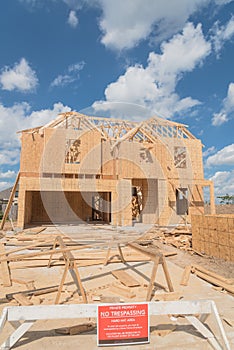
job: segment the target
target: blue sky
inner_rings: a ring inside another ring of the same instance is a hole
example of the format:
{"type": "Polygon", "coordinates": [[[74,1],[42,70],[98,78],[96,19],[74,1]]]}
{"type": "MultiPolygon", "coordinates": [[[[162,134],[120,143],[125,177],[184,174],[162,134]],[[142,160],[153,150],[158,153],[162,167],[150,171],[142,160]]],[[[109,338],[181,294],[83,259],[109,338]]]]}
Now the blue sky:
{"type": "Polygon", "coordinates": [[[70,110],[82,111],[99,115],[109,115],[139,120],[155,115],[187,124],[194,135],[202,140],[204,146],[204,162],[205,178],[214,180],[217,196],[227,193],[234,194],[234,41],[234,1],[229,0],[82,0],[8,0],[0,4],[0,190],[8,187],[13,183],[19,167],[20,144],[18,130],[45,124],[56,117],[58,113],[70,110]]]}

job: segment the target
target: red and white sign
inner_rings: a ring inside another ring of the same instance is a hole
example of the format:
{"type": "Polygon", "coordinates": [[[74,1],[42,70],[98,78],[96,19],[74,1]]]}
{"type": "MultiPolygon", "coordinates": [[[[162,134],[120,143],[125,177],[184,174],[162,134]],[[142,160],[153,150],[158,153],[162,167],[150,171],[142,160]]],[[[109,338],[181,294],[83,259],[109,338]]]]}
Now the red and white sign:
{"type": "Polygon", "coordinates": [[[97,333],[98,337],[97,342],[98,346],[102,346],[132,344],[140,344],[149,342],[149,324],[148,303],[137,303],[135,304],[120,304],[102,305],[98,305],[97,333]]]}

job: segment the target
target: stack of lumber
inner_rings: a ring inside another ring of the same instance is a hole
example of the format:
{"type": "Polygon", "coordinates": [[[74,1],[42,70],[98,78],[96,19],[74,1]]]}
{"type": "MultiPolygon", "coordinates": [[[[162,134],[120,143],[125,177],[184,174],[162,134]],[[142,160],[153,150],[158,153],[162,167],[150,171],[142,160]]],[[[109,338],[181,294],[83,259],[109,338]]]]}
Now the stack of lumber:
{"type": "Polygon", "coordinates": [[[145,240],[147,238],[153,240],[158,240],[164,244],[170,245],[182,250],[190,251],[192,250],[191,245],[192,247],[192,237],[191,228],[187,226],[177,226],[176,228],[170,227],[166,227],[160,228],[162,227],[153,226],[144,236],[145,240]]]}
{"type": "Polygon", "coordinates": [[[210,271],[201,266],[197,265],[192,265],[190,266],[186,266],[184,272],[182,276],[182,279],[180,284],[185,286],[188,285],[189,277],[190,277],[190,273],[193,273],[200,278],[218,287],[222,290],[222,289],[232,294],[234,294],[234,279],[230,278],[226,278],[212,271],[210,271]]]}

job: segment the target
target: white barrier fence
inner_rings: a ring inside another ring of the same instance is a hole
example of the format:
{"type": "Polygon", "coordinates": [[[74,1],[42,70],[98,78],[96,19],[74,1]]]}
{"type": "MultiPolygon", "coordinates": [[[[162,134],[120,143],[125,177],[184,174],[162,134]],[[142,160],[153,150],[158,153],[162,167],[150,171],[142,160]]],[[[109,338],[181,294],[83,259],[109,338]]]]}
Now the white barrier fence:
{"type": "MultiPolygon", "coordinates": [[[[97,304],[70,304],[68,305],[50,305],[28,306],[16,306],[4,308],[0,320],[0,331],[2,331],[6,322],[9,322],[15,329],[11,335],[5,340],[1,346],[0,350],[10,350],[16,343],[30,328],[37,320],[64,319],[93,318],[97,318],[97,304]]],[[[231,350],[230,346],[214,301],[208,300],[201,300],[197,301],[179,301],[157,302],[148,302],[150,316],[154,315],[158,316],[163,315],[183,315],[187,320],[191,324],[203,335],[215,350],[231,350]],[[204,323],[209,315],[213,316],[217,323],[217,327],[220,333],[220,337],[222,344],[219,343],[212,330],[208,329],[204,323]]]]}

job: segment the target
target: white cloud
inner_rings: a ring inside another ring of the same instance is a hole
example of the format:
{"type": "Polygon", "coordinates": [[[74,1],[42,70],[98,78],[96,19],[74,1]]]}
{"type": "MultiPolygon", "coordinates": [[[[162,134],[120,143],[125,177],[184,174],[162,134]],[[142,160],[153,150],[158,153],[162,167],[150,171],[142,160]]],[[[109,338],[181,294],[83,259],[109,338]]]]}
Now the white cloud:
{"type": "Polygon", "coordinates": [[[203,152],[203,157],[206,157],[211,155],[212,154],[216,152],[216,150],[215,146],[213,146],[209,147],[206,151],[203,152]]]}
{"type": "Polygon", "coordinates": [[[76,12],[73,10],[71,10],[68,17],[68,23],[72,28],[76,28],[79,22],[76,12]]]}
{"type": "Polygon", "coordinates": [[[232,38],[234,34],[234,16],[232,16],[230,20],[224,25],[220,26],[218,21],[215,23],[211,31],[213,35],[212,36],[211,40],[213,41],[214,47],[215,50],[218,55],[219,53],[226,41],[232,39],[232,38]]]}
{"type": "Polygon", "coordinates": [[[8,179],[10,178],[14,178],[16,175],[15,171],[7,170],[9,171],[4,172],[0,172],[0,178],[8,179]]]}
{"type": "Polygon", "coordinates": [[[228,89],[227,95],[225,99],[223,101],[223,107],[219,113],[215,113],[213,116],[212,121],[212,125],[217,126],[219,126],[226,122],[228,122],[234,112],[234,83],[230,83],[228,89]]]}
{"type": "Polygon", "coordinates": [[[69,107],[65,106],[60,102],[59,103],[55,103],[52,109],[47,109],[36,111],[31,112],[30,105],[24,102],[25,103],[17,104],[11,107],[6,107],[0,103],[0,137],[1,141],[0,156],[0,165],[15,165],[19,163],[20,152],[19,147],[20,147],[19,136],[16,132],[21,130],[38,126],[43,125],[55,118],[60,113],[72,110],[69,107]]]}
{"type": "Polygon", "coordinates": [[[223,112],[219,112],[221,113],[214,113],[212,120],[212,125],[215,126],[219,126],[228,121],[227,114],[223,112]]]}
{"type": "Polygon", "coordinates": [[[230,171],[219,171],[214,174],[215,175],[211,177],[210,180],[214,181],[215,190],[215,194],[216,196],[228,194],[230,195],[234,194],[234,170],[230,171]]]}
{"type": "MultiPolygon", "coordinates": [[[[202,32],[201,23],[194,27],[193,23],[187,23],[181,34],[176,34],[170,41],[161,43],[161,54],[157,54],[153,52],[149,53],[148,64],[145,68],[141,65],[137,65],[128,67],[124,75],[120,76],[117,81],[108,85],[105,91],[105,97],[108,102],[112,102],[117,101],[134,103],[145,106],[163,116],[170,117],[177,112],[185,111],[200,103],[199,101],[188,97],[182,99],[176,94],[175,89],[178,82],[182,77],[185,72],[191,71],[197,66],[202,63],[203,59],[210,53],[211,46],[205,39],[202,32]]],[[[97,107],[98,103],[93,105],[97,107]]]]}
{"type": "Polygon", "coordinates": [[[0,181],[0,191],[1,191],[10,187],[13,185],[12,183],[4,181],[0,181]]]}
{"type": "Polygon", "coordinates": [[[68,66],[67,70],[66,70],[65,74],[58,75],[51,83],[50,86],[52,87],[56,87],[60,86],[62,87],[71,83],[79,79],[79,72],[84,68],[85,64],[84,60],[80,62],[76,63],[68,66]]]}
{"type": "MultiPolygon", "coordinates": [[[[147,39],[157,42],[167,39],[177,32],[181,30],[189,19],[191,15],[201,10],[213,2],[218,6],[222,6],[234,0],[195,0],[191,1],[185,0],[127,0],[62,0],[69,7],[70,11],[68,23],[76,28],[77,22],[77,12],[81,10],[84,6],[89,7],[99,7],[102,14],[98,18],[98,23],[102,33],[101,42],[108,48],[119,50],[132,48],[138,45],[141,40],[147,39]]],[[[42,0],[19,0],[32,8],[43,6],[42,0]]],[[[48,1],[44,0],[44,6],[55,0],[48,1]]]]}
{"type": "Polygon", "coordinates": [[[234,0],[215,0],[215,2],[219,5],[224,5],[229,3],[233,1],[234,0]]]}
{"type": "Polygon", "coordinates": [[[215,154],[211,156],[208,157],[207,162],[207,166],[211,166],[228,165],[234,165],[234,144],[230,144],[219,151],[215,154]]]}
{"type": "Polygon", "coordinates": [[[38,78],[37,80],[36,72],[31,68],[29,64],[25,58],[22,58],[19,63],[15,63],[15,64],[12,69],[11,67],[6,66],[1,70],[0,79],[0,83],[3,90],[14,91],[12,90],[17,90],[23,92],[33,92],[35,89],[38,83],[38,78]]]}
{"type": "Polygon", "coordinates": [[[159,41],[168,37],[182,28],[189,17],[197,8],[201,4],[205,2],[204,0],[196,0],[189,2],[186,0],[174,0],[169,3],[164,0],[153,1],[151,0],[131,0],[127,1],[121,0],[99,0],[103,11],[103,15],[99,24],[103,33],[102,42],[105,46],[120,50],[126,48],[130,48],[136,46],[140,40],[145,39],[154,31],[159,41]]]}
{"type": "MultiPolygon", "coordinates": [[[[100,0],[95,2],[101,6],[103,13],[99,23],[100,28],[103,34],[101,41],[107,47],[119,50],[131,48],[139,44],[141,40],[154,37],[157,42],[168,38],[175,33],[182,29],[192,14],[213,2],[212,0],[195,0],[191,1],[183,0],[166,0],[130,0],[126,1],[122,0],[100,0]]],[[[229,0],[215,0],[216,5],[223,5],[231,1],[229,0]]]]}
{"type": "Polygon", "coordinates": [[[15,165],[19,163],[20,152],[19,148],[17,148],[16,146],[9,149],[0,148],[0,165],[15,165]]]}

